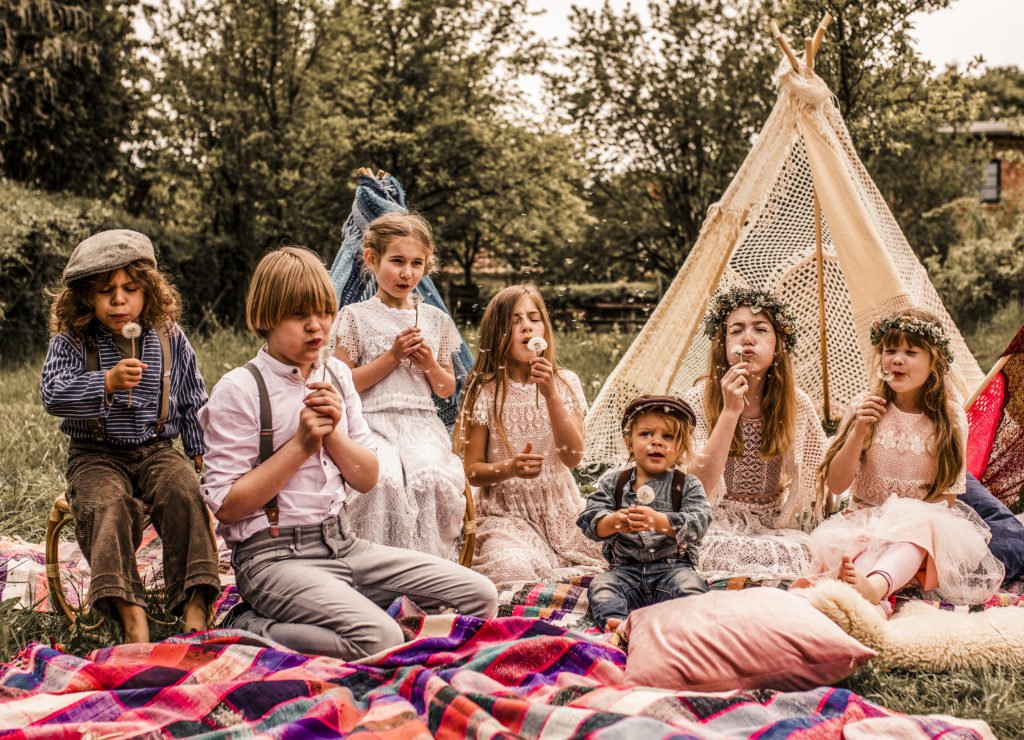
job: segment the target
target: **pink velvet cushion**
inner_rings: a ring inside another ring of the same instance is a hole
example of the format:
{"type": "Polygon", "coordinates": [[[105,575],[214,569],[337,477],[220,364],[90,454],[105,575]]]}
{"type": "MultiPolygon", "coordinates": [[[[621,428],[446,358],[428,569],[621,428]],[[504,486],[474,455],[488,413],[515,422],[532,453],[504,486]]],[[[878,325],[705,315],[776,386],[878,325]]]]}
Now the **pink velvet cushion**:
{"type": "Polygon", "coordinates": [[[629,641],[626,679],[637,684],[680,690],[709,691],[760,688],[802,690],[839,681],[877,654],[850,636],[801,596],[774,588],[754,588],[737,591],[718,591],[682,598],[637,610],[630,614],[622,630],[629,641]]]}

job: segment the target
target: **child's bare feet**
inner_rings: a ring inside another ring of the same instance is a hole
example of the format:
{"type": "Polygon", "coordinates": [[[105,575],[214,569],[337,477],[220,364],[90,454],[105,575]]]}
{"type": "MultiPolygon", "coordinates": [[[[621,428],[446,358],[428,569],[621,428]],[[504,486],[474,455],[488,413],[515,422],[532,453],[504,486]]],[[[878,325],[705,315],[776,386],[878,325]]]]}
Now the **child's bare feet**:
{"type": "Polygon", "coordinates": [[[624,620],[617,618],[609,618],[606,622],[605,632],[612,633],[610,632],[615,632],[624,620]]]}
{"type": "Polygon", "coordinates": [[[207,615],[207,605],[199,589],[195,589],[191,594],[184,607],[182,615],[185,631],[201,631],[207,629],[208,624],[207,615]]]}
{"type": "Polygon", "coordinates": [[[872,603],[879,603],[888,589],[888,584],[884,577],[878,574],[873,574],[866,576],[856,569],[852,558],[848,556],[843,556],[840,567],[839,579],[851,585],[866,599],[872,603]]]}
{"type": "Polygon", "coordinates": [[[114,599],[114,604],[123,627],[124,635],[124,643],[142,643],[149,642],[150,637],[148,623],[148,618],[145,611],[141,606],[135,605],[119,599],[114,599]]]}

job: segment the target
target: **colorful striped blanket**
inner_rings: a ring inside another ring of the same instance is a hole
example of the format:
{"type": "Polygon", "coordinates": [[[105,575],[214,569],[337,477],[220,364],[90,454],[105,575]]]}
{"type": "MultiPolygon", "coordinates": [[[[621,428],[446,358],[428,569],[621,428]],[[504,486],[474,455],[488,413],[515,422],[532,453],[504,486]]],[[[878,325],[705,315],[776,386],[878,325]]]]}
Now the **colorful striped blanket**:
{"type": "Polygon", "coordinates": [[[80,659],[37,644],[26,647],[0,674],[0,729],[2,737],[183,737],[201,734],[211,737],[330,737],[359,732],[382,738],[464,737],[485,738],[630,738],[863,737],[992,738],[984,722],[897,714],[846,690],[824,687],[804,692],[753,691],[703,695],[630,686],[624,680],[625,655],[617,648],[536,619],[509,617],[483,621],[469,617],[412,615],[399,619],[414,641],[356,664],[297,654],[234,630],[216,630],[149,644],[105,648],[80,659]]]}

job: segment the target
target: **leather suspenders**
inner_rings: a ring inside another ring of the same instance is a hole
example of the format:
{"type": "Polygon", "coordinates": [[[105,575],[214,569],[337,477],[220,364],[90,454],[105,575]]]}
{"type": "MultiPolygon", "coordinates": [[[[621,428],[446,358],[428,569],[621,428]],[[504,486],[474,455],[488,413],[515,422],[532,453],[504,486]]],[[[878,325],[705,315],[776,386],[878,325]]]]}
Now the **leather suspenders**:
{"type": "MultiPolygon", "coordinates": [[[[680,470],[675,470],[673,474],[672,486],[671,490],[673,510],[678,513],[681,507],[682,492],[686,477],[686,473],[680,470]]],[[[618,474],[614,491],[614,498],[615,508],[618,509],[622,507],[623,495],[632,473],[633,468],[628,468],[618,474]]]]}
{"type": "MultiPolygon", "coordinates": [[[[260,416],[259,449],[258,464],[263,463],[273,455],[275,451],[273,444],[273,420],[271,404],[266,384],[262,374],[252,361],[243,366],[251,373],[256,383],[259,396],[260,416]]],[[[280,511],[276,493],[264,506],[270,527],[270,537],[279,537],[279,523],[280,511]]],[[[334,371],[326,367],[333,383],[340,393],[342,389],[341,383],[334,371]]]]}
{"type": "MultiPolygon", "coordinates": [[[[158,436],[165,424],[169,414],[169,397],[171,380],[172,360],[169,338],[166,327],[161,327],[156,330],[161,348],[162,363],[160,381],[158,417],[155,423],[155,431],[158,436]]],[[[100,370],[98,349],[94,338],[89,338],[84,341],[85,361],[85,369],[89,372],[100,370]]],[[[104,422],[103,418],[92,418],[87,421],[94,438],[102,440],[105,436],[104,422]]]]}

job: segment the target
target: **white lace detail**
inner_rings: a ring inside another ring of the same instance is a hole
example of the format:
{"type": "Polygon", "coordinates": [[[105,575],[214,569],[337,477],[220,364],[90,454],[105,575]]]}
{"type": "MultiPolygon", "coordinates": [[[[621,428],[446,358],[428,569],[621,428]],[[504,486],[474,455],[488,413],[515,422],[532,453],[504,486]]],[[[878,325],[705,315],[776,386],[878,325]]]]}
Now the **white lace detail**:
{"type": "MultiPolygon", "coordinates": [[[[545,456],[541,475],[531,480],[514,478],[480,490],[477,494],[477,550],[473,568],[500,585],[518,581],[559,580],[581,573],[602,570],[604,563],[598,543],[585,538],[574,522],[585,505],[571,471],[558,458],[544,397],[537,408],[536,385],[510,382],[502,414],[508,445],[501,438],[491,417],[496,388],[491,384],[483,387],[473,409],[472,422],[490,428],[486,460],[496,462],[507,459],[531,442],[535,453],[545,456]]],[[[559,395],[567,410],[578,415],[585,413],[586,403],[581,384],[575,373],[560,367],[559,395]]]]}
{"type": "MultiPolygon", "coordinates": [[[[414,325],[416,313],[413,309],[390,309],[376,296],[371,299],[344,307],[340,312],[335,325],[339,346],[343,348],[357,367],[367,364],[390,350],[398,333],[414,325]]],[[[434,409],[430,385],[425,373],[407,360],[375,385],[361,393],[364,413],[390,409],[434,409]]],[[[451,367],[451,355],[460,349],[462,341],[457,329],[449,316],[436,307],[424,303],[419,306],[418,325],[427,344],[436,350],[437,362],[451,367]]]]}

